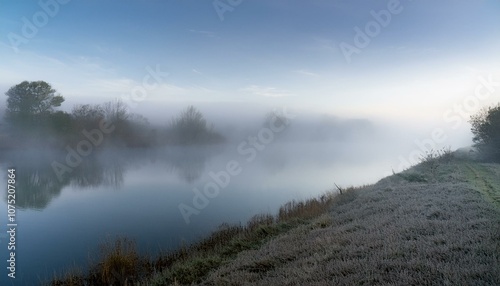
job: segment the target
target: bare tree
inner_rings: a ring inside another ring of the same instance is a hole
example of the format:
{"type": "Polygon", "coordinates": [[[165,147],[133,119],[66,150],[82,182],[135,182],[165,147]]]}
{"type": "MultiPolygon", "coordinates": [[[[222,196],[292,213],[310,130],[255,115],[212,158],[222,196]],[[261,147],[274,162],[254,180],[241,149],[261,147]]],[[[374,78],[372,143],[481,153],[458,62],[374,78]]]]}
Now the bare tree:
{"type": "Polygon", "coordinates": [[[213,131],[213,125],[208,124],[202,113],[193,106],[190,106],[181,113],[179,117],[172,119],[170,126],[170,142],[175,144],[188,145],[196,144],[217,143],[223,141],[223,137],[219,134],[213,131]]]}

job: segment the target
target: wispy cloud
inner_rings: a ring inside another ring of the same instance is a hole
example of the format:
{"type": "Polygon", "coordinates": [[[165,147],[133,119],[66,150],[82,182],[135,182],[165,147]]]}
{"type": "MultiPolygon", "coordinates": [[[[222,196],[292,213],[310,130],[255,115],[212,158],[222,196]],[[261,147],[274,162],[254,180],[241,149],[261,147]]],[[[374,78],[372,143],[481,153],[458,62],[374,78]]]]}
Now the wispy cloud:
{"type": "Polygon", "coordinates": [[[308,71],[309,70],[300,69],[302,70],[295,70],[292,72],[299,74],[312,77],[319,77],[320,75],[316,73],[308,71]]]}
{"type": "Polygon", "coordinates": [[[129,92],[135,86],[139,85],[139,83],[131,79],[127,78],[111,78],[107,79],[94,79],[86,85],[94,90],[104,93],[114,93],[116,94],[129,92]]]}
{"type": "Polygon", "coordinates": [[[413,56],[433,55],[438,53],[442,50],[434,47],[419,47],[399,46],[395,46],[391,45],[384,49],[380,49],[374,50],[374,52],[383,53],[387,53],[387,49],[391,51],[391,53],[405,54],[405,55],[409,54],[413,56]]]}
{"type": "Polygon", "coordinates": [[[79,55],[81,56],[75,56],[69,57],[70,65],[74,67],[78,67],[81,71],[82,70],[92,73],[98,72],[104,74],[113,75],[115,74],[115,70],[109,66],[107,66],[101,58],[97,57],[91,57],[85,56],[79,55]]]}
{"type": "Polygon", "coordinates": [[[310,50],[319,51],[323,51],[336,53],[338,50],[335,41],[332,40],[324,37],[317,37],[317,36],[312,38],[312,42],[308,48],[310,50]]]}
{"type": "Polygon", "coordinates": [[[284,97],[290,96],[294,95],[287,91],[278,89],[273,87],[267,87],[255,85],[251,85],[240,90],[242,91],[251,93],[255,95],[269,97],[284,97]]]}

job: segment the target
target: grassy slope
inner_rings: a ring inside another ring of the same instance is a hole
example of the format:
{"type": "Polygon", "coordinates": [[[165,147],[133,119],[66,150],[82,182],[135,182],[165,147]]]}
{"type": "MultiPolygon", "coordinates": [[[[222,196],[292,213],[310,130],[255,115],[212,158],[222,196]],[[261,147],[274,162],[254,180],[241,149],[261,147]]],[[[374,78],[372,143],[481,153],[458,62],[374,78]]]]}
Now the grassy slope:
{"type": "Polygon", "coordinates": [[[385,178],[376,184],[340,196],[329,212],[310,222],[278,236],[257,249],[243,251],[233,260],[225,263],[207,276],[202,284],[215,285],[370,285],[378,284],[389,285],[500,285],[500,165],[482,164],[465,160],[451,159],[420,165],[400,174],[385,178]]]}

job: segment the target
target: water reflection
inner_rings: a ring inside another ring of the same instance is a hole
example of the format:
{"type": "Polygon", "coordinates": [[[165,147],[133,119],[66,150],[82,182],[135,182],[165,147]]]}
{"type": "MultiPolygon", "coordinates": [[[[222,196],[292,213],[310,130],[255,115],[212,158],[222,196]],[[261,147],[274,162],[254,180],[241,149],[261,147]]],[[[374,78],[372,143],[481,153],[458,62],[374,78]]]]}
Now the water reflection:
{"type": "MultiPolygon", "coordinates": [[[[20,166],[17,170],[17,177],[16,186],[18,191],[16,193],[16,203],[18,208],[27,208],[41,210],[48,206],[51,200],[59,195],[63,187],[69,183],[67,181],[59,182],[52,171],[52,170],[39,165],[31,166],[20,166]]],[[[7,198],[4,195],[4,200],[7,198]]],[[[18,164],[14,164],[16,167],[18,164]]]]}
{"type": "Polygon", "coordinates": [[[192,147],[176,147],[168,149],[168,152],[159,153],[164,155],[162,159],[170,170],[176,174],[187,183],[195,183],[201,176],[206,167],[206,163],[211,156],[216,152],[215,148],[207,149],[208,148],[192,147]]]}
{"type": "MultiPolygon", "coordinates": [[[[163,167],[165,172],[172,173],[185,182],[189,184],[195,183],[202,175],[205,169],[207,161],[216,153],[213,149],[180,147],[158,150],[139,150],[133,151],[115,150],[101,151],[84,158],[80,164],[69,172],[65,172],[60,181],[52,167],[53,161],[64,162],[66,154],[61,153],[33,150],[0,154],[0,165],[5,168],[15,167],[17,171],[17,185],[16,202],[18,208],[41,210],[47,207],[53,199],[59,196],[63,188],[70,185],[79,189],[86,189],[104,186],[120,189],[123,185],[126,171],[131,168],[139,168],[152,162],[163,167]]],[[[2,197],[6,202],[6,194],[2,197]]]]}
{"type": "Polygon", "coordinates": [[[124,177],[124,173],[126,169],[125,162],[122,162],[119,157],[115,158],[111,158],[111,160],[104,160],[94,157],[82,161],[81,165],[72,172],[71,179],[71,183],[75,186],[82,188],[93,188],[101,186],[111,186],[118,189],[123,185],[124,177]]]}

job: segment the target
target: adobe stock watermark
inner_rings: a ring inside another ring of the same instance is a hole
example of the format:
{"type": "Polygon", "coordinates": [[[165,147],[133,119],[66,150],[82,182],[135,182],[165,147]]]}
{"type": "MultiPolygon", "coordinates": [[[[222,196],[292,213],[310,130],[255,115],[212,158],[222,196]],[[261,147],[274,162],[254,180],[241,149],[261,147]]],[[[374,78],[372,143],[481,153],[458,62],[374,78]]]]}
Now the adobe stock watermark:
{"type": "MultiPolygon", "coordinates": [[[[477,76],[478,83],[474,90],[474,94],[463,98],[461,102],[455,103],[453,107],[446,110],[443,115],[444,122],[451,125],[451,130],[456,130],[469,120],[472,115],[478,112],[481,108],[481,102],[490,99],[496,93],[500,91],[500,79],[495,79],[492,73],[485,77],[481,75],[477,76]]],[[[404,170],[419,163],[421,158],[427,153],[437,149],[440,144],[444,144],[448,140],[448,136],[443,128],[436,127],[430,132],[430,136],[421,140],[415,140],[416,148],[409,153],[407,157],[399,156],[399,161],[400,163],[397,170],[404,170]]]]}
{"type": "Polygon", "coordinates": [[[21,18],[22,23],[21,34],[10,32],[7,37],[14,52],[18,54],[20,45],[26,44],[38,34],[39,30],[46,26],[49,23],[50,19],[55,17],[60,11],[61,6],[67,4],[72,0],[41,0],[37,2],[40,9],[33,14],[30,18],[24,17],[21,18]]]}
{"type": "Polygon", "coordinates": [[[241,5],[243,2],[243,0],[213,0],[212,4],[220,20],[220,21],[224,21],[224,14],[227,12],[233,12],[237,6],[241,5]]]}
{"type": "MultiPolygon", "coordinates": [[[[191,205],[183,203],[178,204],[178,208],[186,224],[190,223],[190,217],[193,215],[199,215],[201,211],[209,205],[210,201],[219,196],[221,190],[227,188],[231,181],[231,178],[237,176],[243,171],[243,167],[238,159],[234,159],[227,162],[224,169],[217,172],[210,171],[208,175],[212,179],[204,184],[202,190],[195,187],[192,190],[194,194],[191,205]]],[[[245,140],[239,143],[236,149],[239,155],[248,163],[253,162],[264,149],[275,140],[275,136],[287,129],[291,121],[296,115],[288,113],[286,107],[279,112],[275,112],[273,117],[269,121],[267,126],[260,129],[255,136],[250,136],[245,140]]]]}
{"type": "Polygon", "coordinates": [[[369,46],[373,38],[377,37],[382,32],[382,28],[387,28],[390,24],[394,15],[400,14],[404,8],[401,4],[400,0],[389,0],[385,9],[381,10],[377,12],[373,10],[370,13],[373,19],[373,20],[366,23],[363,29],[357,26],[354,27],[355,34],[353,40],[353,45],[342,41],[339,45],[341,52],[348,63],[351,63],[353,54],[360,54],[362,50],[369,46]]]}
{"type": "MultiPolygon", "coordinates": [[[[110,134],[116,129],[112,122],[102,119],[99,123],[99,127],[88,131],[84,128],[81,132],[83,139],[78,142],[75,149],[68,145],[65,148],[67,152],[64,162],[53,161],[51,165],[59,181],[62,182],[65,174],[70,173],[81,164],[84,158],[88,156],[99,146],[104,142],[105,136],[110,134]]],[[[136,108],[139,103],[145,100],[148,96],[148,92],[158,88],[158,86],[164,82],[164,80],[169,74],[160,70],[160,65],[156,65],[156,69],[154,70],[149,66],[146,67],[147,74],[143,78],[141,84],[133,87],[129,93],[121,96],[122,101],[124,102],[129,109],[136,108]]]]}

